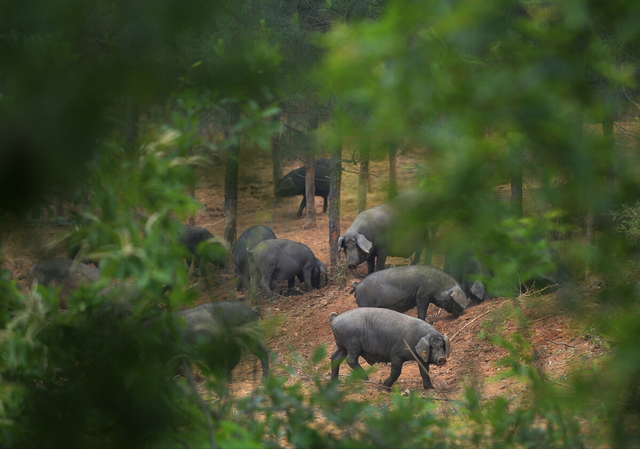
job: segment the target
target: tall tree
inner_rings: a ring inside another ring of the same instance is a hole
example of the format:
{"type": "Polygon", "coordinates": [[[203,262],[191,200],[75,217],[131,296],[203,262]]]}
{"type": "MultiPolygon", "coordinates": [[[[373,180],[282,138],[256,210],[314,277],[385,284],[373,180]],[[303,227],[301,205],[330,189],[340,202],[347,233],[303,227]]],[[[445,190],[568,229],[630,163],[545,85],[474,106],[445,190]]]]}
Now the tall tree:
{"type": "Polygon", "coordinates": [[[306,169],[305,189],[306,201],[306,211],[305,220],[303,226],[304,229],[312,229],[317,227],[316,220],[315,191],[315,155],[317,143],[318,115],[312,114],[309,126],[311,144],[308,149],[305,165],[306,169]]]}
{"type": "Polygon", "coordinates": [[[517,218],[522,218],[523,214],[523,162],[524,154],[523,149],[519,146],[511,149],[511,195],[510,202],[512,215],[517,218]]]}
{"type": "Polygon", "coordinates": [[[339,257],[340,248],[338,248],[338,240],[340,236],[340,195],[342,171],[342,139],[331,147],[331,165],[329,200],[329,237],[330,259],[330,267],[331,275],[334,276],[339,257]]]}
{"type": "Polygon", "coordinates": [[[371,184],[369,170],[371,149],[370,142],[366,136],[361,136],[359,140],[359,160],[358,193],[357,210],[358,214],[367,209],[367,193],[370,192],[371,184]]]}
{"type": "Polygon", "coordinates": [[[389,148],[388,152],[389,156],[389,177],[388,198],[391,199],[398,195],[398,190],[397,165],[397,146],[392,144],[389,148]]]}

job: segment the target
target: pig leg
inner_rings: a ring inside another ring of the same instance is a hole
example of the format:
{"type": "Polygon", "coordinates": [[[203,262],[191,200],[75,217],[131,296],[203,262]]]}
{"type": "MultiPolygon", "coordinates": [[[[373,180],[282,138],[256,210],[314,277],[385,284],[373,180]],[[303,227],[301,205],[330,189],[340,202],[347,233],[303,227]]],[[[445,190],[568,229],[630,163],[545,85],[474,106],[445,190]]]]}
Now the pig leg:
{"type": "Polygon", "coordinates": [[[295,282],[295,277],[294,277],[288,280],[288,288],[287,292],[288,294],[292,294],[294,290],[295,282]]]}
{"type": "MultiPolygon", "coordinates": [[[[413,261],[412,259],[411,265],[415,265],[419,263],[421,255],[422,255],[423,245],[420,245],[416,247],[416,252],[415,250],[413,261]]],[[[425,264],[427,263],[425,260],[425,264]]]]}
{"type": "Polygon", "coordinates": [[[387,256],[387,255],[386,251],[378,251],[377,253],[377,257],[375,266],[375,270],[378,271],[382,271],[384,268],[387,256]]]}
{"type": "Polygon", "coordinates": [[[358,364],[359,355],[349,354],[347,356],[347,362],[350,367],[355,371],[357,371],[361,372],[364,380],[368,380],[369,379],[366,373],[359,363],[358,364]]]}
{"type": "Polygon", "coordinates": [[[273,281],[274,268],[270,266],[271,267],[266,267],[264,271],[262,272],[262,276],[260,282],[260,286],[266,291],[270,291],[272,290],[271,286],[273,281]]]}
{"type": "Polygon", "coordinates": [[[250,347],[251,352],[258,357],[261,363],[263,375],[263,378],[268,376],[270,370],[269,367],[269,362],[268,351],[261,343],[257,342],[254,346],[250,347]]]}
{"type": "Polygon", "coordinates": [[[426,390],[430,389],[434,389],[434,388],[431,382],[429,373],[429,369],[428,365],[422,366],[424,365],[420,364],[420,373],[423,380],[423,388],[426,390]]]}
{"type": "Polygon", "coordinates": [[[347,350],[343,347],[338,347],[338,349],[332,354],[331,359],[331,379],[333,380],[338,379],[339,373],[339,368],[340,364],[344,361],[347,355],[347,350]]]}
{"type": "Polygon", "coordinates": [[[430,301],[429,296],[425,294],[421,286],[416,293],[416,302],[418,313],[418,317],[421,321],[426,319],[426,315],[430,301]]]}
{"type": "Polygon", "coordinates": [[[323,213],[325,213],[327,212],[328,200],[327,196],[325,196],[324,199],[323,209],[323,213]]]}
{"type": "Polygon", "coordinates": [[[397,380],[401,373],[402,369],[403,362],[401,361],[392,361],[391,368],[391,372],[389,378],[386,379],[383,383],[383,385],[387,387],[391,387],[397,380]]]}
{"type": "Polygon", "coordinates": [[[375,270],[375,259],[376,258],[372,257],[368,259],[367,258],[367,263],[368,273],[366,274],[372,274],[375,270]]]}
{"type": "Polygon", "coordinates": [[[312,276],[312,267],[305,267],[303,271],[303,274],[305,289],[306,292],[311,292],[313,289],[311,282],[312,276]]]}
{"type": "Polygon", "coordinates": [[[306,205],[306,194],[304,194],[300,205],[296,215],[295,218],[301,218],[303,210],[305,209],[306,205]]]}
{"type": "Polygon", "coordinates": [[[194,270],[193,272],[195,277],[196,275],[197,277],[199,269],[201,260],[201,256],[197,255],[195,255],[193,260],[194,270]]]}

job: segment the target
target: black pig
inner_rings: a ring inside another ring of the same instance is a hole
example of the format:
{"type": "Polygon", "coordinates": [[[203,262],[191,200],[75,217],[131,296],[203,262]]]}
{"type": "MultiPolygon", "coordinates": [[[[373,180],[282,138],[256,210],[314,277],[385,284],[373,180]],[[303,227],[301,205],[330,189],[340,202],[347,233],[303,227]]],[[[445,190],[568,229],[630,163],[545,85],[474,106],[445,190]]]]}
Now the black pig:
{"type": "Polygon", "coordinates": [[[243,286],[248,287],[249,283],[249,260],[250,254],[248,250],[252,250],[256,245],[264,240],[272,239],[276,239],[276,235],[268,226],[258,225],[248,229],[241,234],[236,243],[234,250],[234,261],[236,273],[236,289],[241,290],[243,286]]]}
{"type": "Polygon", "coordinates": [[[180,334],[181,341],[189,345],[199,345],[198,355],[212,369],[219,367],[222,375],[227,377],[238,363],[241,355],[242,350],[239,339],[247,346],[249,350],[259,358],[262,366],[263,378],[269,374],[269,364],[267,348],[261,343],[258,335],[254,332],[236,332],[239,328],[255,324],[261,316],[258,312],[238,302],[213,302],[200,305],[196,307],[175,312],[173,316],[185,323],[180,334]]]}
{"type": "Polygon", "coordinates": [[[359,357],[363,357],[370,365],[382,362],[391,362],[391,375],[384,382],[385,387],[391,387],[401,374],[403,363],[407,361],[420,360],[422,365],[420,370],[424,389],[433,389],[428,370],[430,364],[441,366],[445,365],[451,353],[450,343],[448,337],[437,332],[434,327],[424,321],[391,310],[375,308],[360,308],[350,310],[339,315],[332,313],[330,318],[337,349],[331,357],[331,380],[339,379],[339,366],[345,358],[352,369],[361,371],[366,379],[368,378],[358,362],[359,357]]]}
{"type": "Polygon", "coordinates": [[[225,260],[224,259],[225,249],[213,236],[208,230],[200,227],[185,225],[184,230],[179,240],[190,252],[192,257],[187,258],[187,271],[190,269],[193,260],[194,270],[194,275],[198,274],[202,257],[198,247],[200,244],[208,241],[212,244],[211,248],[207,248],[205,260],[220,268],[224,267],[225,260]]]}
{"type": "MultiPolygon", "coordinates": [[[[275,187],[274,193],[278,197],[290,197],[300,195],[304,196],[295,218],[300,218],[306,205],[306,188],[305,184],[306,174],[306,167],[304,166],[292,171],[279,180],[275,187]]],[[[327,199],[330,188],[330,159],[320,159],[315,162],[315,195],[320,196],[324,198],[323,212],[327,212],[327,199]]]]}
{"type": "Polygon", "coordinates": [[[425,320],[428,306],[431,302],[456,316],[461,315],[468,305],[467,297],[458,282],[438,268],[431,266],[404,266],[391,268],[368,275],[355,288],[355,297],[359,307],[373,307],[389,309],[401,312],[405,312],[417,306],[419,319],[425,320]]]}
{"type": "Polygon", "coordinates": [[[328,280],[328,275],[325,265],[316,258],[309,247],[301,243],[283,239],[270,239],[259,243],[251,251],[250,270],[252,295],[257,289],[258,283],[265,291],[271,291],[273,282],[277,283],[275,292],[279,293],[279,282],[287,280],[289,291],[293,289],[296,276],[304,283],[306,292],[321,287],[321,274],[325,275],[325,285],[328,280]]]}

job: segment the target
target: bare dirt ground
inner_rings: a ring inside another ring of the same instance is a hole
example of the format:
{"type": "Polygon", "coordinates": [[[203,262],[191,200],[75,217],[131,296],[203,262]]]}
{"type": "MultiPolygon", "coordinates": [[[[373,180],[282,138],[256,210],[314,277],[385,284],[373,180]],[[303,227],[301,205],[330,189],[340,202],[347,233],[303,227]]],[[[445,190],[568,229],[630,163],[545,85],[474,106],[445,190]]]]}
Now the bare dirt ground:
{"type": "MultiPolygon", "coordinates": [[[[493,342],[492,337],[501,332],[507,337],[520,329],[517,310],[513,308],[513,300],[498,298],[473,307],[457,319],[431,304],[427,319],[440,332],[451,337],[453,351],[450,361],[443,367],[431,367],[431,376],[437,390],[421,394],[443,399],[459,399],[464,391],[464,387],[472,383],[481,389],[486,399],[501,395],[519,401],[527,385],[515,377],[503,378],[507,367],[499,362],[508,353],[493,342]]],[[[342,312],[356,307],[355,299],[350,293],[352,281],[362,279],[367,272],[364,264],[354,271],[344,270],[326,287],[309,293],[299,292],[295,295],[261,302],[267,344],[272,352],[272,362],[275,373],[309,384],[311,374],[320,373],[325,380],[329,378],[329,356],[335,349],[331,328],[327,322],[330,312],[342,312]],[[306,362],[318,345],[325,345],[327,352],[326,363],[319,367],[306,362]],[[293,375],[281,368],[282,364],[295,367],[297,372],[293,375]]],[[[238,211],[238,235],[254,224],[264,224],[272,228],[278,237],[303,242],[329,267],[328,214],[322,212],[322,198],[316,198],[317,229],[302,230],[303,219],[294,219],[301,197],[287,198],[274,205],[270,160],[265,155],[250,152],[241,162],[238,211]]],[[[586,360],[602,356],[604,349],[574,327],[571,318],[564,315],[558,306],[555,293],[544,296],[521,298],[525,315],[530,323],[527,333],[533,343],[534,363],[546,373],[551,381],[561,384],[567,374],[586,360]]],[[[23,285],[27,269],[43,257],[42,245],[52,240],[61,229],[50,223],[24,228],[11,228],[1,236],[6,266],[19,284],[23,285]]],[[[196,226],[206,226],[221,242],[224,224],[224,164],[220,163],[202,174],[195,194],[204,207],[196,216],[196,226]]],[[[233,277],[226,274],[214,274],[212,279],[194,279],[194,285],[202,288],[198,303],[214,300],[244,300],[244,293],[235,293],[233,277]]],[[[341,231],[346,231],[356,215],[357,181],[356,166],[344,164],[341,207],[341,231]]],[[[232,393],[241,396],[249,393],[260,381],[260,368],[255,357],[247,355],[233,372],[232,393]]],[[[356,399],[384,402],[389,393],[380,383],[389,376],[390,366],[382,364],[373,368],[364,390],[355,394],[356,399]]],[[[372,161],[370,171],[378,176],[372,178],[372,191],[368,199],[368,207],[384,202],[388,175],[388,161],[372,161]]],[[[400,191],[415,185],[416,163],[420,155],[400,154],[398,158],[400,191]]],[[[401,390],[423,392],[417,363],[406,363],[397,384],[401,390]]],[[[432,264],[442,267],[444,257],[437,245],[432,264]]],[[[390,258],[387,265],[407,265],[410,259],[390,258]]],[[[66,258],[61,244],[52,255],[66,258]]],[[[301,165],[299,161],[284,168],[283,173],[301,165]]],[[[345,375],[351,370],[343,363],[340,375],[345,375]]],[[[418,312],[411,310],[407,315],[416,316],[418,312]]],[[[363,368],[369,369],[368,365],[362,360],[363,368]]]]}

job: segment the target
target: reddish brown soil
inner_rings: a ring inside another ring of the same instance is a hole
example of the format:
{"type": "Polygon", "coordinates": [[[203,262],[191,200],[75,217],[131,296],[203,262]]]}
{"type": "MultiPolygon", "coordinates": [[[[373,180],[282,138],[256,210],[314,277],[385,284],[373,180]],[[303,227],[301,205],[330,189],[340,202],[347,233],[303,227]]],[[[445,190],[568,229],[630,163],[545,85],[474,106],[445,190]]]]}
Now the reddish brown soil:
{"type": "MultiPolygon", "coordinates": [[[[472,383],[480,388],[487,399],[500,395],[519,399],[525,388],[525,382],[513,377],[501,378],[508,368],[498,362],[508,353],[492,342],[491,336],[503,332],[507,339],[520,328],[510,299],[500,298],[471,308],[458,319],[432,305],[426,318],[440,332],[452,337],[453,354],[445,367],[431,367],[432,380],[438,389],[424,394],[436,397],[459,398],[467,385],[472,383]],[[478,335],[484,327],[488,338],[478,335]]],[[[305,383],[316,372],[329,379],[328,357],[336,349],[330,327],[326,322],[331,312],[342,312],[356,307],[355,299],[350,293],[352,280],[361,280],[367,272],[364,265],[353,271],[347,271],[335,277],[330,285],[309,293],[302,292],[270,301],[263,299],[260,305],[265,321],[267,344],[272,352],[274,372],[305,383]],[[326,363],[316,366],[308,360],[316,347],[326,345],[326,363]],[[278,365],[283,364],[295,367],[297,374],[292,376],[278,365]]],[[[322,212],[322,198],[316,200],[317,229],[302,230],[303,219],[294,219],[301,197],[285,199],[274,205],[270,161],[263,155],[249,153],[241,163],[238,212],[238,235],[253,224],[265,224],[272,228],[278,237],[302,242],[309,246],[319,259],[329,267],[328,214],[322,212]]],[[[586,359],[601,355],[602,350],[571,327],[571,320],[557,307],[554,294],[534,298],[523,298],[524,312],[531,322],[527,334],[532,342],[536,365],[553,381],[561,384],[564,376],[586,359]]],[[[53,239],[61,229],[51,225],[41,225],[6,231],[2,237],[2,246],[6,259],[5,265],[17,281],[26,274],[27,269],[43,256],[42,245],[53,239]]],[[[206,227],[223,242],[224,164],[219,165],[203,173],[195,195],[204,207],[196,216],[196,225],[206,227]]],[[[216,274],[212,284],[201,278],[193,281],[203,288],[198,303],[214,300],[244,299],[244,294],[235,293],[235,283],[230,275],[216,274]],[[214,285],[215,292],[205,288],[205,284],[214,285]]],[[[255,357],[247,354],[233,373],[232,392],[237,395],[247,394],[260,381],[260,369],[255,357]]],[[[342,175],[341,228],[343,233],[356,216],[357,174],[347,172],[342,175]]],[[[382,364],[375,367],[363,391],[355,394],[356,398],[374,401],[385,399],[389,394],[380,384],[389,374],[390,366],[382,364]]],[[[372,161],[370,171],[380,176],[373,178],[368,207],[384,201],[388,168],[387,161],[372,161]]],[[[415,162],[420,156],[401,154],[398,158],[400,191],[415,185],[415,162]]],[[[401,390],[423,392],[417,363],[406,363],[397,384],[401,390]]],[[[436,247],[433,263],[441,268],[443,259],[442,252],[436,247]]],[[[388,261],[389,265],[407,265],[410,260],[393,258],[388,261]]],[[[64,258],[64,251],[61,244],[53,253],[64,258]]],[[[341,376],[351,371],[347,365],[342,364],[341,376]]],[[[354,165],[344,165],[348,171],[357,171],[354,165]]],[[[286,166],[284,173],[300,164],[286,166]]],[[[416,317],[416,310],[407,313],[416,317]]],[[[363,360],[363,368],[370,369],[363,360]]]]}

